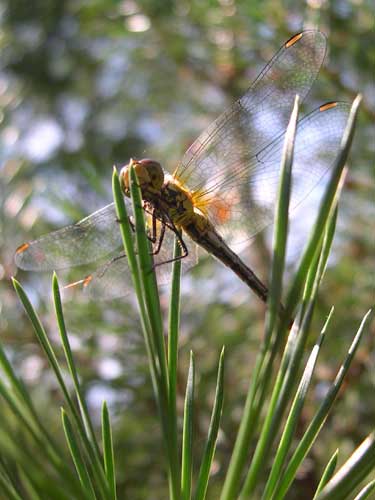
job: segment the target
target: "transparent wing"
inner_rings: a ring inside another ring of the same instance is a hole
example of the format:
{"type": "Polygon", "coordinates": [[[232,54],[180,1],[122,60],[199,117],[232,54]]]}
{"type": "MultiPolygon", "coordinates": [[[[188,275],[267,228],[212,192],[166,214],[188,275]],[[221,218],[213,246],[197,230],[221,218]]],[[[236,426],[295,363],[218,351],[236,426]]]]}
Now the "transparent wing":
{"type": "MultiPolygon", "coordinates": [[[[216,188],[209,192],[202,193],[201,198],[208,216],[233,249],[234,244],[246,241],[272,222],[279,181],[280,162],[284,140],[284,133],[264,148],[233,176],[230,163],[217,178],[216,188]]],[[[350,108],[349,103],[338,102],[325,104],[299,121],[295,141],[294,159],[292,173],[292,189],[290,203],[290,210],[295,209],[306,197],[332,167],[338,151],[350,108]]]]}
{"type": "MultiPolygon", "coordinates": [[[[77,223],[48,234],[32,242],[22,245],[16,252],[15,259],[17,266],[23,269],[39,271],[46,270],[57,270],[92,263],[112,253],[112,258],[83,280],[70,284],[66,288],[76,287],[81,284],[90,297],[97,299],[110,299],[127,295],[132,289],[132,280],[126,257],[120,251],[122,244],[121,236],[117,221],[115,207],[113,203],[83,219],[77,223]]],[[[159,253],[154,256],[155,263],[163,263],[173,258],[174,234],[170,229],[166,228],[164,239],[159,253]]],[[[196,246],[186,235],[186,244],[188,248],[188,256],[183,259],[182,266],[183,273],[197,263],[197,253],[196,246]]],[[[164,264],[157,267],[158,284],[165,284],[169,282],[171,271],[171,264],[164,264]]],[[[130,200],[125,198],[129,215],[133,214],[130,200]]],[[[157,234],[160,234],[160,222],[157,221],[157,234]]]]}
{"type": "Polygon", "coordinates": [[[242,98],[237,101],[202,133],[185,154],[173,175],[193,192],[209,192],[215,190],[224,170],[229,170],[234,177],[246,167],[248,167],[254,156],[286,129],[296,93],[302,99],[306,96],[318,73],[326,53],[326,38],[320,31],[305,31],[293,37],[277,52],[242,98]]]}
{"type": "MultiPolygon", "coordinates": [[[[113,258],[82,281],[85,290],[91,298],[102,300],[107,300],[125,296],[134,290],[130,271],[125,255],[120,254],[113,258]]],[[[170,282],[172,267],[172,263],[164,263],[173,258],[174,241],[175,235],[170,229],[166,228],[164,239],[159,253],[154,256],[154,264],[161,264],[156,267],[157,280],[159,285],[164,285],[170,282]]],[[[188,249],[188,256],[182,259],[182,272],[185,272],[195,265],[198,259],[197,251],[197,247],[188,236],[184,236],[184,242],[188,249]]],[[[160,230],[160,224],[158,224],[158,230],[160,230]]]]}
{"type": "MultiPolygon", "coordinates": [[[[90,298],[97,300],[108,300],[126,296],[128,294],[134,291],[131,274],[126,256],[123,254],[119,254],[100,267],[94,272],[81,281],[76,284],[82,284],[84,291],[88,294],[90,298]]],[[[73,285],[68,285],[69,287],[73,285]]]]}
{"type": "MultiPolygon", "coordinates": [[[[67,268],[93,262],[121,247],[121,237],[117,222],[114,204],[112,203],[99,210],[75,224],[66,227],[46,235],[34,241],[20,246],[16,252],[15,261],[18,267],[22,269],[39,271],[46,270],[55,270],[67,268]]],[[[130,206],[130,201],[125,199],[126,203],[130,206]]]]}

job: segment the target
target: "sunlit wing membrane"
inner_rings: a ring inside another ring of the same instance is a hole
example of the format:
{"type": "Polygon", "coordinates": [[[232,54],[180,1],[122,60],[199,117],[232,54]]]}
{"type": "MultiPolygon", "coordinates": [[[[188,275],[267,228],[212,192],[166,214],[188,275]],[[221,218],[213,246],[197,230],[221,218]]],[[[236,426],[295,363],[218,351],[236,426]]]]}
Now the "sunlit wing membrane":
{"type": "MultiPolygon", "coordinates": [[[[238,243],[247,241],[272,221],[279,181],[280,162],[285,132],[296,93],[302,99],[306,96],[317,75],[325,56],[326,42],[324,35],[316,31],[305,31],[291,38],[272,59],[243,97],[218,118],[193,144],[185,154],[173,176],[189,190],[195,206],[203,212],[232,248],[238,243]]],[[[92,298],[109,299],[126,295],[132,288],[132,281],[126,258],[120,254],[122,244],[114,207],[112,203],[75,224],[49,234],[18,248],[15,259],[19,268],[36,271],[68,268],[94,262],[108,255],[109,261],[83,280],[72,285],[73,289],[80,284],[92,298]]],[[[332,166],[337,153],[349,110],[347,103],[330,103],[321,107],[300,121],[297,128],[290,209],[294,209],[310,192],[332,166]]],[[[156,265],[173,259],[174,232],[167,228],[159,253],[153,257],[156,265]]],[[[182,270],[186,271],[197,263],[197,247],[187,236],[182,235],[190,253],[182,261],[182,270]]],[[[159,284],[169,282],[171,266],[160,266],[156,267],[159,284]]],[[[131,202],[125,199],[131,215],[131,202]]],[[[161,221],[165,217],[159,214],[161,221]]]]}
{"type": "Polygon", "coordinates": [[[286,129],[296,93],[303,100],[317,76],[326,52],[326,40],[324,35],[317,31],[305,31],[287,41],[266,66],[244,96],[237,101],[202,133],[185,154],[173,175],[192,191],[210,191],[222,182],[225,169],[229,169],[234,177],[250,162],[252,158],[276,137],[286,129]]]}
{"type": "Polygon", "coordinates": [[[134,292],[132,279],[126,256],[123,254],[119,254],[97,269],[97,270],[80,281],[66,286],[65,288],[78,287],[82,287],[83,291],[91,298],[97,300],[108,300],[126,296],[129,293],[134,292]]]}
{"type": "MultiPolygon", "coordinates": [[[[132,278],[126,257],[118,250],[123,247],[114,204],[112,203],[74,224],[43,236],[37,240],[20,246],[16,253],[15,259],[17,266],[23,269],[39,271],[46,270],[59,270],[94,262],[112,254],[112,258],[102,265],[94,272],[81,280],[67,285],[66,289],[82,288],[92,298],[103,300],[126,296],[132,289],[132,278]]],[[[170,229],[166,228],[163,243],[158,254],[154,256],[154,263],[162,263],[173,258],[174,234],[170,229]]],[[[187,236],[184,241],[188,249],[188,256],[182,261],[182,272],[186,271],[197,263],[197,251],[196,246],[187,236]]],[[[171,266],[161,266],[156,268],[159,284],[166,284],[170,281],[171,266]]],[[[131,201],[125,198],[129,215],[131,212],[131,201]]],[[[160,235],[160,222],[157,222],[157,234],[160,235]]],[[[148,222],[151,226],[151,219],[148,213],[148,222]]]]}
{"type": "MultiPolygon", "coordinates": [[[[284,139],[284,133],[253,157],[233,176],[230,162],[223,170],[216,188],[211,192],[202,195],[207,215],[224,237],[230,246],[248,240],[272,222],[280,176],[280,163],[284,139]]],[[[295,141],[294,159],[292,173],[292,189],[290,203],[290,210],[295,209],[306,197],[332,167],[338,151],[350,109],[350,104],[342,102],[325,104],[299,121],[295,141]]]]}
{"type": "Polygon", "coordinates": [[[114,204],[112,203],[99,210],[77,223],[48,234],[34,241],[20,246],[16,252],[15,262],[21,269],[38,271],[47,270],[55,270],[67,268],[93,262],[121,247],[121,237],[117,222],[114,204]]]}
{"type": "MultiPolygon", "coordinates": [[[[92,298],[98,300],[109,300],[124,296],[133,291],[133,285],[130,271],[126,257],[120,254],[100,267],[93,273],[82,280],[67,286],[81,286],[86,293],[92,298]]],[[[173,258],[174,239],[175,235],[170,229],[166,228],[164,239],[159,253],[153,257],[155,264],[159,263],[163,263],[173,258]]],[[[182,272],[185,272],[195,265],[198,259],[197,252],[197,246],[186,236],[184,241],[188,249],[188,256],[182,259],[182,272]]],[[[170,282],[172,266],[170,265],[161,265],[156,267],[157,280],[159,285],[164,285],[170,282]]],[[[160,232],[160,225],[158,228],[160,232]]]]}

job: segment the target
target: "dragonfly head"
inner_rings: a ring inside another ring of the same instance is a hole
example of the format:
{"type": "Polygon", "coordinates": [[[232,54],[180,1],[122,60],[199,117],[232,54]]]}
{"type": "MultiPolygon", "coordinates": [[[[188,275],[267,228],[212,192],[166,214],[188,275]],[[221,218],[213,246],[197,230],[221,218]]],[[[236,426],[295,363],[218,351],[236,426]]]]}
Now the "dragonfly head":
{"type": "Polygon", "coordinates": [[[154,194],[159,194],[164,182],[164,172],[159,162],[149,159],[135,160],[131,159],[129,163],[122,168],[120,174],[120,179],[122,190],[126,196],[130,196],[130,177],[129,179],[130,168],[132,165],[135,170],[142,193],[143,198],[147,199],[154,194]]]}

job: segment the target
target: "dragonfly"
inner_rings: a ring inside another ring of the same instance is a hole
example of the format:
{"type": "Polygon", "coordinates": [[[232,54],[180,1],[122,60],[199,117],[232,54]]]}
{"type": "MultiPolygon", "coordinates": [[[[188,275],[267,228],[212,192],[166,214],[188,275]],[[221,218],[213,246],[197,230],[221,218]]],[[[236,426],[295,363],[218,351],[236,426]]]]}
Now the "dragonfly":
{"type": "MultiPolygon", "coordinates": [[[[180,245],[183,272],[189,269],[198,261],[197,249],[201,247],[229,268],[266,303],[268,295],[268,288],[245,262],[238,249],[246,247],[256,234],[272,223],[278,188],[280,163],[285,132],[296,94],[303,100],[317,77],[326,53],[326,36],[318,30],[306,30],[291,37],[271,59],[243,96],[236,101],[195,140],[171,174],[164,170],[159,162],[151,159],[132,160],[120,170],[120,181],[127,207],[132,218],[129,196],[129,169],[131,164],[135,168],[143,199],[143,207],[147,215],[154,262],[160,283],[168,281],[170,273],[167,264],[173,260],[172,255],[175,237],[180,245]]],[[[79,281],[92,298],[107,299],[123,296],[131,291],[131,276],[123,250],[115,207],[112,203],[74,224],[45,235],[34,241],[22,245],[16,250],[15,261],[20,269],[39,271],[56,270],[100,262],[95,271],[79,281]]],[[[290,210],[294,210],[322,180],[334,163],[348,116],[350,104],[337,101],[325,103],[298,121],[295,143],[290,210]]]]}

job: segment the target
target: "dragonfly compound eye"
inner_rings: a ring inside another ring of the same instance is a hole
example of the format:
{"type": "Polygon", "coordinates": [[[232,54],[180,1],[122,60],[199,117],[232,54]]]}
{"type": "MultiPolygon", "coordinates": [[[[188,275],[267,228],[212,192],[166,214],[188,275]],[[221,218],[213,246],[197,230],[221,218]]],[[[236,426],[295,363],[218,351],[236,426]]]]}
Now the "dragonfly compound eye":
{"type": "Polygon", "coordinates": [[[137,175],[140,180],[144,179],[147,184],[149,188],[159,192],[163,186],[164,180],[164,173],[162,168],[160,164],[156,161],[149,159],[143,159],[136,163],[135,167],[137,175]]]}
{"type": "Polygon", "coordinates": [[[147,195],[156,193],[159,194],[164,182],[164,173],[160,164],[154,160],[145,159],[141,160],[133,160],[127,165],[122,168],[120,175],[121,186],[125,195],[129,195],[130,184],[129,173],[130,164],[134,167],[137,177],[139,185],[142,191],[142,195],[147,199],[147,195]]]}
{"type": "Polygon", "coordinates": [[[129,182],[129,165],[125,165],[121,170],[120,172],[120,176],[119,176],[121,188],[123,192],[126,196],[129,196],[130,183],[129,182]]]}

